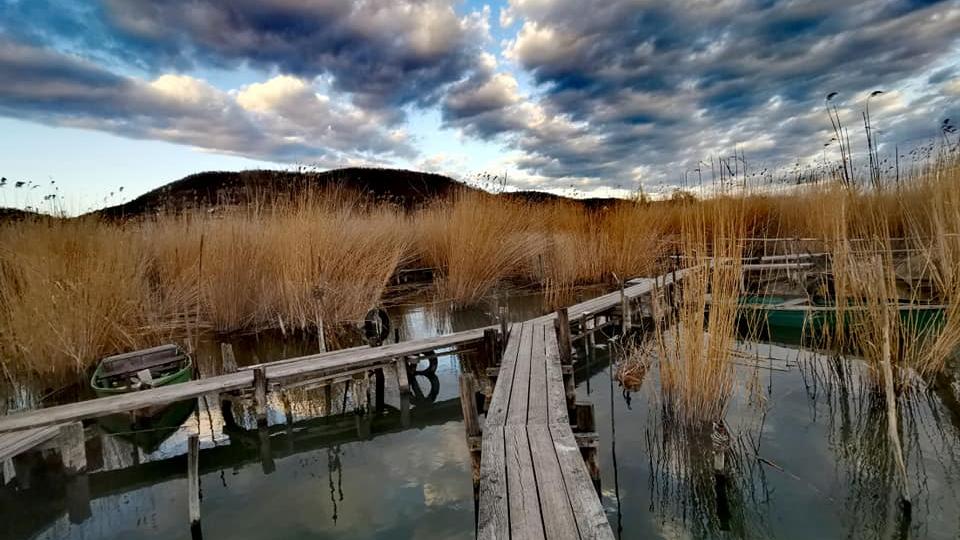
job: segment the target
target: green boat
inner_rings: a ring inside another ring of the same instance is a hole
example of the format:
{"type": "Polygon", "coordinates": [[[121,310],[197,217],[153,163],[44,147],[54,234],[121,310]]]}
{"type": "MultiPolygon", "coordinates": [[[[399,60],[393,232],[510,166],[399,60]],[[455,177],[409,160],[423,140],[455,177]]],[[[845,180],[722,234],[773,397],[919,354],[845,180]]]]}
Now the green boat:
{"type": "MultiPolygon", "coordinates": [[[[865,309],[856,305],[844,309],[844,320],[842,325],[837,324],[837,305],[811,302],[807,297],[793,298],[773,296],[745,296],[740,298],[740,304],[738,310],[738,327],[742,334],[763,333],[771,340],[786,343],[799,343],[805,338],[821,338],[840,325],[845,332],[858,323],[858,315],[865,309]]],[[[897,306],[900,317],[906,327],[914,329],[918,337],[937,328],[944,322],[947,305],[902,303],[897,306]]]]}
{"type": "Polygon", "coordinates": [[[152,348],[106,357],[101,360],[91,378],[91,387],[99,397],[122,394],[184,382],[191,380],[193,375],[193,364],[190,355],[177,345],[169,344],[152,348]]]}

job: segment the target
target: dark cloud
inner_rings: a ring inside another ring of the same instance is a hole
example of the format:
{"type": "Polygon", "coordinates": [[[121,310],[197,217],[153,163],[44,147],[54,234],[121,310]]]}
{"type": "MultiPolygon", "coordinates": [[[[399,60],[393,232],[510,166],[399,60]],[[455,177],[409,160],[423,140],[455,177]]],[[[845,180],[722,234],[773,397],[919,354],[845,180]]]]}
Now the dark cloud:
{"type": "Polygon", "coordinates": [[[445,85],[459,80],[476,67],[480,45],[487,35],[482,17],[459,17],[449,2],[438,0],[327,0],[287,0],[268,2],[260,0],[104,0],[94,3],[71,1],[31,0],[27,2],[8,2],[2,9],[3,26],[20,37],[59,46],[67,42],[84,52],[157,73],[170,69],[183,70],[198,66],[233,67],[247,65],[310,79],[323,75],[332,77],[334,89],[352,94],[360,107],[388,110],[407,104],[428,105],[436,100],[445,85]]]}
{"type": "Polygon", "coordinates": [[[379,116],[317,95],[309,83],[296,77],[280,76],[227,93],[193,77],[178,75],[165,75],[149,81],[117,75],[84,59],[0,38],[0,76],[5,82],[0,87],[0,114],[49,124],[102,130],[129,137],[161,140],[194,146],[199,148],[275,161],[305,161],[340,164],[354,160],[373,161],[392,156],[413,157],[415,152],[404,134],[385,131],[379,116]]]}
{"type": "Polygon", "coordinates": [[[465,114],[448,103],[444,110],[445,123],[481,137],[500,139],[523,153],[516,164],[560,188],[572,178],[590,185],[604,180],[610,184],[640,178],[650,182],[671,182],[709,156],[730,154],[738,147],[757,162],[789,162],[821,156],[828,126],[822,100],[828,92],[838,91],[848,125],[855,131],[865,96],[874,89],[888,90],[883,100],[902,104],[876,113],[875,120],[886,123],[886,141],[913,139],[919,133],[935,134],[940,115],[956,106],[944,100],[938,88],[922,86],[946,83],[955,71],[955,48],[960,36],[960,7],[954,2],[859,1],[843,2],[818,0],[799,2],[721,0],[717,2],[612,0],[601,4],[571,0],[534,1],[514,0],[507,17],[523,24],[505,53],[533,77],[537,90],[530,103],[510,103],[481,115],[465,114]],[[919,78],[920,87],[907,88],[905,82],[919,78]],[[555,136],[561,124],[563,136],[555,136]]]}

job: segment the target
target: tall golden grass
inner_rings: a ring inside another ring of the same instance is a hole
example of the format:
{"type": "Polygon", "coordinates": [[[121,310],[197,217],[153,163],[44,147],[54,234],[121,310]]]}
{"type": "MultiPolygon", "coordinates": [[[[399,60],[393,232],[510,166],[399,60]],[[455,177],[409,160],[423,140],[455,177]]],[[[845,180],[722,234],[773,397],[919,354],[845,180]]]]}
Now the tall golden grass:
{"type": "MultiPolygon", "coordinates": [[[[556,304],[567,302],[568,292],[578,286],[659,274],[664,256],[679,251],[696,258],[719,253],[733,258],[745,248],[726,239],[773,236],[819,239],[828,251],[837,249],[838,239],[854,239],[882,229],[888,237],[909,237],[920,253],[918,265],[950,309],[948,320],[955,325],[960,262],[960,175],[955,161],[923,169],[895,190],[865,191],[831,185],[812,186],[785,193],[737,193],[702,199],[681,197],[673,201],[620,201],[597,209],[562,200],[533,203],[507,195],[464,192],[415,211],[369,201],[344,189],[303,192],[264,204],[255,201],[245,206],[150,217],[122,223],[85,219],[40,219],[0,223],[0,358],[10,370],[44,373],[84,372],[99,356],[200,331],[256,331],[268,328],[309,330],[356,320],[382,300],[398,267],[427,266],[435,269],[437,297],[464,305],[478,302],[504,285],[540,286],[556,304]]],[[[720,265],[691,279],[680,314],[693,331],[700,302],[695,289],[710,290],[716,309],[737,267],[720,265]]],[[[923,371],[933,371],[960,332],[944,332],[912,365],[923,371]]],[[[835,256],[838,292],[851,297],[856,284],[843,281],[859,267],[845,267],[846,259],[835,256]]],[[[694,337],[684,348],[718,347],[694,337]]],[[[700,371],[675,373],[676,377],[709,377],[700,371]]],[[[723,372],[723,364],[700,367],[723,372]]]]}
{"type": "Polygon", "coordinates": [[[676,324],[668,329],[662,324],[655,325],[655,336],[660,352],[661,392],[667,412],[683,425],[700,426],[722,421],[733,387],[733,366],[730,360],[735,331],[741,278],[741,264],[745,223],[743,200],[726,198],[714,204],[690,206],[682,210],[684,214],[680,237],[680,251],[690,269],[683,279],[675,314],[676,324]]]}

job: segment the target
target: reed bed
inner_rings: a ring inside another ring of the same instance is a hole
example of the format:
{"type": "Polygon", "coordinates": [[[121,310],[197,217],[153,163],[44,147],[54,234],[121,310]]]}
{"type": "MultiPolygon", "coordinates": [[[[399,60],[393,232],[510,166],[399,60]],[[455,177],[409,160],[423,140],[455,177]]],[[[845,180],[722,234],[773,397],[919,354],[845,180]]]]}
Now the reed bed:
{"type": "Polygon", "coordinates": [[[674,316],[676,322],[669,330],[658,323],[655,334],[660,352],[661,391],[666,411],[683,425],[700,426],[722,421],[732,391],[733,367],[729,357],[735,336],[737,310],[740,293],[741,263],[745,223],[743,206],[731,198],[724,203],[687,209],[680,236],[681,253],[692,269],[685,277],[674,316]]]}
{"type": "MultiPolygon", "coordinates": [[[[301,192],[263,202],[253,196],[244,205],[150,217],[120,223],[87,218],[68,220],[45,218],[0,224],[0,358],[9,372],[81,373],[102,355],[208,331],[313,330],[357,321],[367,310],[383,301],[398,268],[427,267],[434,269],[436,298],[467,306],[515,287],[542,288],[551,307],[568,303],[577,287],[663,273],[667,255],[682,254],[695,261],[711,256],[736,259],[748,249],[738,239],[757,237],[812,238],[833,255],[837,296],[882,299],[904,285],[902,258],[879,258],[877,275],[899,276],[873,291],[854,279],[869,260],[857,238],[880,238],[869,250],[883,252],[886,237],[908,237],[915,252],[910,271],[923,276],[924,293],[949,306],[946,329],[907,357],[903,364],[924,373],[934,373],[958,343],[960,276],[960,171],[955,160],[942,160],[889,189],[867,190],[830,184],[803,187],[784,193],[744,192],[723,194],[702,200],[686,195],[669,201],[627,200],[590,207],[564,200],[530,201],[515,197],[466,191],[417,210],[368,200],[345,189],[301,192]]],[[[676,365],[676,396],[690,408],[702,399],[724,403],[726,363],[707,359],[721,353],[732,304],[726,304],[738,267],[724,264],[696,271],[678,309],[683,334],[670,357],[695,355],[690,368],[676,365]],[[709,292],[715,316],[702,322],[702,307],[709,292]],[[708,326],[704,337],[695,336],[698,320],[708,326]],[[705,395],[683,393],[686,385],[705,395]]],[[[905,339],[890,348],[899,355],[905,339]]]]}

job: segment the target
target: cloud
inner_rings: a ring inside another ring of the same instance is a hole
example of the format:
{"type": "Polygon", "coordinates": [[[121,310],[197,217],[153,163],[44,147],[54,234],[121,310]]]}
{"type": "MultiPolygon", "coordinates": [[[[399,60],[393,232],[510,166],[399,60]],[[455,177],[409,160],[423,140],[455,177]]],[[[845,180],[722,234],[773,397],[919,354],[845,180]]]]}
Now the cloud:
{"type": "Polygon", "coordinates": [[[331,0],[319,2],[312,0],[104,0],[91,6],[80,1],[32,0],[28,2],[8,2],[0,11],[7,31],[44,44],[69,44],[87,54],[142,68],[148,72],[183,71],[200,66],[237,67],[245,65],[259,69],[284,73],[310,80],[323,75],[331,78],[334,89],[351,95],[360,108],[398,111],[396,107],[411,104],[426,106],[436,101],[445,85],[458,81],[474,68],[479,58],[479,46],[488,38],[487,11],[460,17],[449,2],[441,0],[331,0]]]}
{"type": "MultiPolygon", "coordinates": [[[[468,14],[454,0],[61,0],[0,2],[0,114],[60,125],[76,125],[275,161],[308,160],[331,164],[398,159],[418,164],[417,139],[403,130],[407,112],[414,108],[438,109],[444,126],[464,137],[501,143],[518,178],[543,189],[593,191],[644,182],[647,190],[668,189],[682,177],[719,167],[716,158],[740,154],[738,165],[760,172],[767,166],[815,163],[833,151],[823,100],[827,92],[840,92],[836,102],[858,150],[860,113],[871,90],[886,91],[870,101],[883,152],[935,136],[942,118],[958,118],[960,5],[952,1],[628,0],[512,0],[468,14]],[[203,80],[205,70],[239,70],[260,75],[259,81],[226,91],[203,80]],[[491,12],[496,9],[502,43],[494,43],[490,35],[491,12]]],[[[419,160],[429,167],[453,167],[450,157],[419,160]]]]}
{"type": "MultiPolygon", "coordinates": [[[[840,3],[822,0],[795,2],[747,0],[653,2],[640,0],[611,0],[601,4],[568,0],[512,0],[505,16],[520,22],[518,34],[505,45],[504,56],[532,77],[536,88],[528,95],[478,112],[447,102],[443,113],[446,124],[483,138],[498,138],[523,154],[516,162],[531,174],[553,180],[556,187],[573,182],[610,184],[643,180],[650,184],[673,184],[687,171],[702,167],[701,160],[741,151],[757,164],[808,162],[820,158],[829,134],[823,100],[826,93],[838,90],[849,127],[854,131],[867,94],[876,88],[888,91],[885,97],[873,101],[875,120],[885,126],[884,141],[894,141],[934,135],[941,116],[956,107],[942,98],[954,88],[945,81],[955,71],[960,9],[954,2],[863,1],[840,3]]],[[[473,89],[491,87],[498,74],[474,82],[473,89]]]]}
{"type": "Polygon", "coordinates": [[[229,93],[188,75],[164,74],[150,81],[115,74],[84,59],[7,40],[0,40],[0,75],[7,83],[0,86],[0,114],[57,125],[96,129],[134,138],[153,139],[188,145],[207,150],[275,161],[305,161],[327,163],[353,162],[359,160],[379,161],[391,157],[414,157],[416,153],[403,131],[385,129],[379,116],[365,112],[348,103],[315,93],[308,81],[283,74],[229,93]]]}

